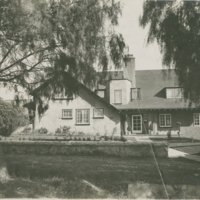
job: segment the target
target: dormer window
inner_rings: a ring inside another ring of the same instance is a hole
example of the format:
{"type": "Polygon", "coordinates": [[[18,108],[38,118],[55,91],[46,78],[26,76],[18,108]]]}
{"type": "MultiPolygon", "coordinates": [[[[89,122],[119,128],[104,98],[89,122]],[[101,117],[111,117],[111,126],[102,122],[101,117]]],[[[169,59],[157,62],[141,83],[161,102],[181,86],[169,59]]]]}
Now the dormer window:
{"type": "Polygon", "coordinates": [[[140,88],[131,88],[131,100],[134,100],[141,99],[141,92],[140,88]]]}
{"type": "Polygon", "coordinates": [[[69,92],[68,93],[65,89],[65,87],[61,92],[54,94],[54,99],[57,100],[73,100],[73,94],[69,92]]]}
{"type": "Polygon", "coordinates": [[[175,88],[166,88],[166,97],[167,99],[172,98],[179,98],[177,99],[182,98],[183,98],[183,88],[177,87],[173,87],[175,88]]]}

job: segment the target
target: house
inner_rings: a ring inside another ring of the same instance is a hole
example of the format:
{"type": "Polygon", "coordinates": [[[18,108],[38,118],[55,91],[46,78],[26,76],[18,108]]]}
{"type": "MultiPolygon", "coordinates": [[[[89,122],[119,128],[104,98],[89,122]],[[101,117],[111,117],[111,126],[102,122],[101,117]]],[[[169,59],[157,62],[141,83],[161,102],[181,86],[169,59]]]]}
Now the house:
{"type": "MultiPolygon", "coordinates": [[[[78,132],[83,132],[92,134],[111,135],[133,135],[137,134],[164,135],[168,134],[197,135],[200,130],[200,107],[193,104],[183,98],[183,90],[179,85],[177,76],[174,70],[135,70],[135,58],[131,55],[127,55],[121,68],[116,71],[109,71],[98,74],[103,76],[103,81],[99,82],[94,92],[82,84],[78,82],[78,91],[70,98],[64,95],[61,97],[57,97],[49,101],[49,107],[43,115],[39,116],[37,108],[35,114],[35,128],[45,127],[50,131],[54,132],[58,128],[64,126],[69,126],[74,130],[78,132]]],[[[69,84],[74,84],[73,81],[69,84]]]]}
{"type": "MultiPolygon", "coordinates": [[[[68,79],[71,86],[77,85],[77,89],[75,93],[70,95],[64,92],[62,93],[55,94],[54,97],[48,100],[48,108],[45,112],[40,115],[39,110],[40,102],[36,99],[34,126],[34,129],[47,128],[50,133],[55,133],[57,129],[61,129],[66,126],[71,128],[69,130],[78,133],[84,133],[93,135],[100,134],[98,135],[116,136],[120,136],[121,132],[120,114],[118,110],[114,106],[110,104],[102,98],[98,96],[95,92],[93,92],[84,85],[78,82],[66,73],[64,75],[67,81],[68,79]]],[[[40,91],[42,87],[46,88],[43,85],[34,91],[33,95],[40,91]]],[[[45,98],[43,98],[44,103],[45,98]]]]}
{"type": "Polygon", "coordinates": [[[125,129],[127,130],[125,134],[140,134],[163,135],[170,134],[175,135],[194,136],[195,139],[200,132],[200,107],[183,98],[183,89],[179,85],[177,76],[174,69],[169,70],[146,70],[136,71],[136,85],[133,89],[132,87],[130,93],[131,95],[129,103],[116,106],[126,117],[125,129]]]}

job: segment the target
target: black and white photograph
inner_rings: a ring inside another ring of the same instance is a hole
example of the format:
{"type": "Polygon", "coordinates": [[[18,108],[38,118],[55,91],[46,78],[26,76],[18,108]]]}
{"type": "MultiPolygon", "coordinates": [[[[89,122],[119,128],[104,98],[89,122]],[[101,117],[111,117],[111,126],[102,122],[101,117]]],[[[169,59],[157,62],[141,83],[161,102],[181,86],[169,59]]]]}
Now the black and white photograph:
{"type": "Polygon", "coordinates": [[[59,199],[200,199],[200,0],[0,0],[0,199],[40,199],[48,198],[59,199]]]}

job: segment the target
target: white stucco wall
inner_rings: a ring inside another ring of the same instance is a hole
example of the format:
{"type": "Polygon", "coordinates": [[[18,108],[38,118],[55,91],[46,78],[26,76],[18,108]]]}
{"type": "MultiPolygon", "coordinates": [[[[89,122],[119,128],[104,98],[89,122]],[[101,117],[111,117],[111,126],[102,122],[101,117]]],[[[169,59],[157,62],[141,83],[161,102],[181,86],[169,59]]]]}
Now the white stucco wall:
{"type": "Polygon", "coordinates": [[[37,114],[36,117],[37,122],[35,125],[35,129],[43,127],[47,128],[52,134],[58,128],[65,126],[71,126],[71,131],[75,131],[77,132],[81,131],[87,134],[94,134],[94,135],[98,133],[102,135],[112,135],[114,132],[114,135],[120,135],[120,117],[117,111],[109,107],[83,89],[79,89],[78,93],[72,101],[62,100],[49,101],[49,108],[38,121],[37,118],[37,114]],[[76,125],[76,109],[90,109],[90,125],[76,125]],[[104,119],[93,119],[93,112],[94,108],[104,108],[104,119]],[[72,113],[73,117],[72,119],[62,119],[62,109],[72,109],[72,113]]]}
{"type": "Polygon", "coordinates": [[[122,104],[126,104],[129,103],[130,99],[130,95],[131,83],[129,80],[111,80],[110,83],[110,103],[113,104],[114,104],[114,90],[122,90],[122,104]]]}

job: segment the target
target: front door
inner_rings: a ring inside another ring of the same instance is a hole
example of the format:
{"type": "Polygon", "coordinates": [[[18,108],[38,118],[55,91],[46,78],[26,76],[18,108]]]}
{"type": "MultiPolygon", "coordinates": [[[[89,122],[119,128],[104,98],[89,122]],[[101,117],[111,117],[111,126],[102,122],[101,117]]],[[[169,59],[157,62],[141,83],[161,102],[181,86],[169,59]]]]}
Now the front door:
{"type": "Polygon", "coordinates": [[[135,133],[142,133],[142,115],[132,115],[132,132],[135,133]]]}

